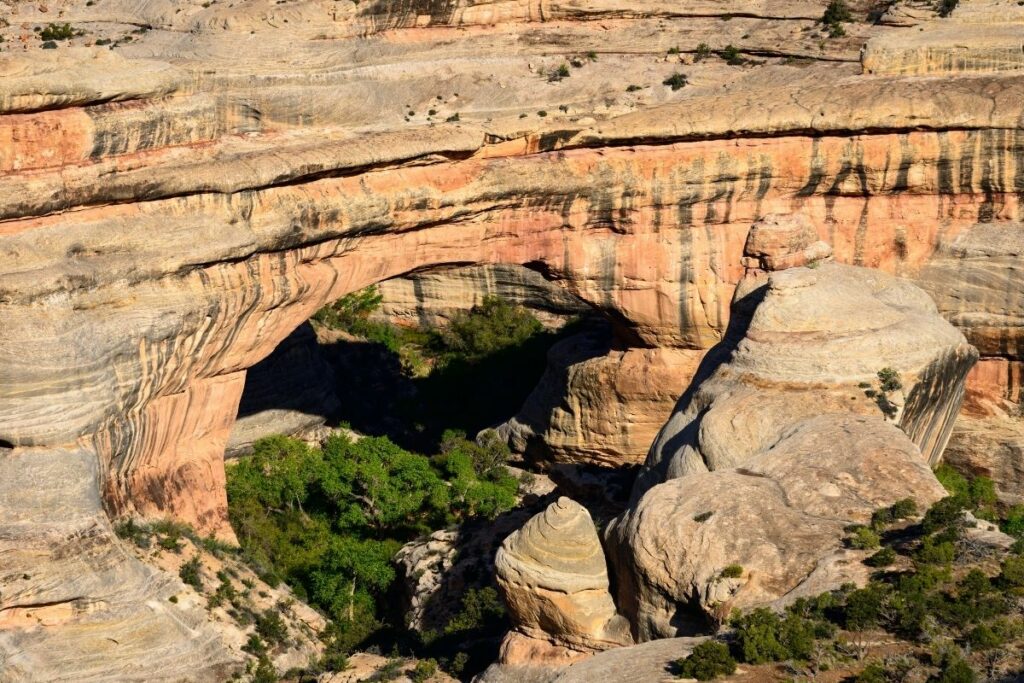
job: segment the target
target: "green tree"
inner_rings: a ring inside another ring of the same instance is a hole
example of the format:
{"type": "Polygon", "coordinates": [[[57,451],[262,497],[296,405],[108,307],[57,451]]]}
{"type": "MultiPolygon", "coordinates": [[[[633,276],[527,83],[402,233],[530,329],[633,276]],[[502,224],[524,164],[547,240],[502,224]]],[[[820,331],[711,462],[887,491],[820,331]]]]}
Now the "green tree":
{"type": "Polygon", "coordinates": [[[737,664],[726,645],[718,641],[708,640],[697,645],[688,657],[677,661],[678,677],[683,678],[694,678],[701,681],[711,680],[722,675],[729,675],[735,672],[737,664]]]}
{"type": "Polygon", "coordinates": [[[448,327],[439,334],[446,354],[460,356],[471,363],[503,349],[520,345],[543,329],[538,320],[523,307],[509,302],[499,297],[489,295],[484,297],[481,303],[467,312],[459,312],[453,316],[448,327]]]}

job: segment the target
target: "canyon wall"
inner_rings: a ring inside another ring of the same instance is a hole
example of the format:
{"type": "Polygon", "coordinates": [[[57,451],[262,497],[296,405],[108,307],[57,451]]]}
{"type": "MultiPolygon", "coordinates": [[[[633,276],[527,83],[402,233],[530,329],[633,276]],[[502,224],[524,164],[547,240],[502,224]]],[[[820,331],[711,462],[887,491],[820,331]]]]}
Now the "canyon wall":
{"type": "MultiPolygon", "coordinates": [[[[968,334],[1001,341],[986,347],[967,393],[978,406],[1017,402],[1019,299],[1010,296],[1015,251],[1002,248],[1011,267],[993,272],[970,301],[954,295],[970,267],[956,246],[996,224],[1016,235],[1024,189],[1024,77],[1016,62],[994,64],[991,49],[953,69],[931,50],[918,61],[887,56],[903,36],[949,31],[951,20],[906,15],[880,24],[852,23],[843,38],[826,39],[818,4],[796,1],[659,3],[406,3],[262,2],[186,7],[170,0],[30,3],[2,0],[9,12],[0,25],[0,360],[0,456],[6,466],[71,456],[89,465],[89,518],[106,530],[96,545],[114,552],[106,516],[172,517],[229,540],[222,461],[247,373],[325,302],[388,278],[443,267],[514,263],[535,271],[614,321],[619,355],[677,353],[688,361],[671,364],[644,413],[685,389],[698,356],[724,338],[748,227],[768,212],[806,215],[840,261],[889,271],[953,293],[939,308],[968,334]],[[32,28],[67,21],[86,33],[45,50],[32,28]],[[739,45],[742,64],[697,49],[709,40],[713,51],[739,45]],[[664,81],[684,71],[688,85],[677,89],[664,81]],[[944,263],[952,279],[928,275],[944,263]],[[983,321],[962,307],[978,304],[983,321]]],[[[75,545],[83,513],[58,507],[33,522],[0,519],[0,577],[43,576],[34,566],[51,560],[7,551],[34,538],[75,545]]],[[[606,462],[636,460],[653,420],[625,415],[607,442],[587,445],[606,462]]],[[[64,623],[89,623],[75,638],[99,638],[113,611],[82,606],[107,604],[117,581],[92,583],[64,623]]],[[[59,582],[39,580],[0,598],[0,626],[12,629],[12,608],[68,602],[59,582]]],[[[590,427],[571,409],[557,422],[565,443],[587,441],[590,427]]],[[[56,468],[1,486],[61,490],[56,468]]],[[[173,622],[173,608],[138,599],[139,622],[173,622]]],[[[992,2],[1001,22],[1018,26],[1022,9],[992,2]]],[[[587,453],[565,447],[562,459],[589,460],[587,453]]],[[[104,549],[81,572],[100,572],[104,549]]],[[[4,651],[28,647],[4,635],[4,651]]]]}

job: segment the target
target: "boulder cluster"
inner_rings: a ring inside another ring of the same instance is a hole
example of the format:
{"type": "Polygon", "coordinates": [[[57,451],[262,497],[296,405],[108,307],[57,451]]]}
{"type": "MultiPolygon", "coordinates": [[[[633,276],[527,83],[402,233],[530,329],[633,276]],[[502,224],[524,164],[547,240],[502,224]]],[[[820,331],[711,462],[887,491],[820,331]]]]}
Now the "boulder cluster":
{"type": "Polygon", "coordinates": [[[627,509],[608,523],[600,536],[585,508],[563,497],[505,540],[495,566],[515,624],[501,655],[506,666],[564,662],[623,644],[710,633],[736,609],[775,607],[849,583],[866,583],[865,551],[844,547],[845,528],[870,521],[873,511],[907,497],[926,507],[945,495],[929,466],[939,459],[964,396],[964,379],[979,355],[962,334],[940,316],[930,296],[911,283],[876,271],[832,262],[830,249],[804,217],[769,216],[754,225],[747,240],[744,280],[737,289],[731,332],[710,355],[653,444],[638,477],[627,509]]]}

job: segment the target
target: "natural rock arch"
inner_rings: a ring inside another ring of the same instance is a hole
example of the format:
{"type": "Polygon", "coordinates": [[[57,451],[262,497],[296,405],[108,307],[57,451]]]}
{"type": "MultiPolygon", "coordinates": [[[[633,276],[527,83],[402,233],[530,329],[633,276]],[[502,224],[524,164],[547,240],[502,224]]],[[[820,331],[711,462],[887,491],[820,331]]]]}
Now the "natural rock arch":
{"type": "MultiPolygon", "coordinates": [[[[949,235],[968,226],[998,198],[1004,218],[1017,216],[1016,193],[981,194],[978,174],[962,175],[955,194],[941,192],[942,169],[971,159],[977,134],[922,132],[815,138],[795,136],[752,140],[726,157],[717,141],[605,148],[598,156],[586,148],[494,158],[473,157],[418,167],[393,166],[355,175],[225,194],[213,193],[164,198],[133,205],[97,207],[16,222],[6,240],[14,259],[0,291],[6,327],[0,337],[6,393],[0,397],[0,438],[20,447],[88,443],[100,457],[105,499],[111,510],[185,519],[203,530],[226,534],[221,456],[246,370],[323,304],[369,284],[423,268],[457,264],[514,263],[541,270],[596,307],[609,311],[633,331],[636,345],[704,349],[717,342],[727,321],[727,303],[741,271],[740,254],[749,224],[768,210],[797,208],[810,217],[843,260],[914,272],[931,254],[938,229],[949,235]],[[888,165],[897,138],[908,160],[906,174],[875,173],[888,165]],[[906,247],[899,257],[892,246],[897,230],[906,247]],[[917,178],[917,185],[904,188],[902,178],[917,178]]],[[[1016,133],[991,138],[1004,148],[1002,178],[1014,178],[1016,133]]]]}

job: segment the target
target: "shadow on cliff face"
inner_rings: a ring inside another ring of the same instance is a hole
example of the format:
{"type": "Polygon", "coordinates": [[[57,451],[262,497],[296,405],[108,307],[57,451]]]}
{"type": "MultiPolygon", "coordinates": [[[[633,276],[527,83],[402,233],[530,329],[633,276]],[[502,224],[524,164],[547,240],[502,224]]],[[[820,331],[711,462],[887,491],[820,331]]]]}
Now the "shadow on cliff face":
{"type": "Polygon", "coordinates": [[[397,352],[387,344],[332,330],[317,332],[306,322],[281,343],[270,356],[249,370],[236,422],[227,449],[229,458],[250,452],[255,439],[274,433],[298,434],[316,426],[346,424],[358,432],[373,436],[386,436],[402,447],[420,452],[435,452],[445,429],[457,429],[471,435],[514,416],[546,371],[548,351],[558,342],[604,322],[590,317],[567,324],[557,331],[543,330],[519,342],[478,358],[455,357],[435,366],[426,374],[410,372],[397,352]]]}
{"type": "MultiPolygon", "coordinates": [[[[768,287],[767,281],[745,292],[738,291],[731,305],[731,314],[726,332],[721,341],[710,349],[702,359],[692,380],[677,402],[672,414],[676,416],[684,413],[694,399],[699,386],[716,372],[718,368],[728,361],[746,334],[757,306],[764,300],[768,287]]],[[[663,452],[678,453],[687,445],[696,445],[700,423],[699,417],[672,437],[663,440],[662,436],[671,421],[666,425],[655,439],[652,449],[658,449],[663,452]]],[[[637,475],[630,502],[635,503],[652,486],[665,480],[667,476],[666,469],[671,462],[671,458],[661,458],[657,465],[652,468],[645,464],[637,475]]]]}
{"type": "Polygon", "coordinates": [[[579,332],[586,323],[577,320],[556,331],[541,331],[521,342],[474,359],[457,357],[437,366],[425,376],[413,376],[404,368],[400,356],[381,343],[351,338],[339,339],[320,346],[334,373],[339,404],[338,418],[360,433],[387,437],[406,448],[422,452],[435,452],[445,429],[457,429],[471,436],[514,415],[540,380],[546,368],[548,351],[557,342],[579,332]]]}

